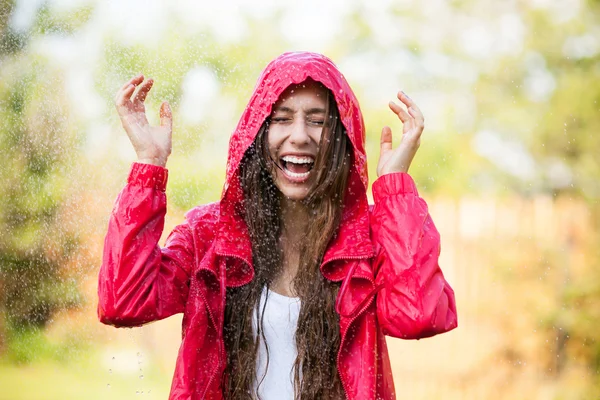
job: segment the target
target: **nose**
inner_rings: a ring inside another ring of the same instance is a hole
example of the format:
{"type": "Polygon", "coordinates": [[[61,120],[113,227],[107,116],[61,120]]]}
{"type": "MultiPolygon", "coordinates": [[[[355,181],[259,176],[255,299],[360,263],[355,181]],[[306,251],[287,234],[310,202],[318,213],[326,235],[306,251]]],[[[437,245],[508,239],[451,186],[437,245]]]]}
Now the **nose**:
{"type": "Polygon", "coordinates": [[[298,118],[294,122],[291,127],[291,132],[289,137],[289,141],[293,144],[298,146],[303,145],[310,143],[310,138],[308,128],[306,124],[302,119],[298,118]]]}

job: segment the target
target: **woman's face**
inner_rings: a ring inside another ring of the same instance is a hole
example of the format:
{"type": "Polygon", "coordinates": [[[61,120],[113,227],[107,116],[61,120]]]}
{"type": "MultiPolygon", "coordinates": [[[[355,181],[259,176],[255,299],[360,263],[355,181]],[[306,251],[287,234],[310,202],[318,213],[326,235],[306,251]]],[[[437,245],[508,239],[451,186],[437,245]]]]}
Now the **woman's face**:
{"type": "Polygon", "coordinates": [[[269,152],[277,167],[273,169],[273,179],[276,186],[285,197],[291,200],[301,200],[306,197],[316,178],[316,173],[312,170],[317,155],[325,118],[327,95],[326,89],[320,84],[313,81],[307,81],[300,84],[291,86],[286,89],[274,105],[267,135],[269,152]]]}

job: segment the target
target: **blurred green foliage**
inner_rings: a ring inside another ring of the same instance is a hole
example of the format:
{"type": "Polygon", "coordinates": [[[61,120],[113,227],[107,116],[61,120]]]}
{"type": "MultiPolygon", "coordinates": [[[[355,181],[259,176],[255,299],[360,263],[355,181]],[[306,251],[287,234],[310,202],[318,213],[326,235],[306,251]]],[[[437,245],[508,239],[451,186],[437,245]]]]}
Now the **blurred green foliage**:
{"type": "MultiPolygon", "coordinates": [[[[70,190],[68,174],[77,158],[71,150],[77,147],[77,139],[70,123],[64,93],[61,88],[61,74],[42,59],[2,46],[0,78],[0,149],[4,159],[0,166],[0,225],[0,344],[9,355],[17,361],[26,361],[33,358],[24,356],[23,349],[37,349],[32,345],[43,338],[40,331],[57,311],[77,306],[81,302],[77,281],[69,276],[64,267],[68,259],[77,249],[79,240],[77,233],[66,228],[63,223],[64,203],[70,190]]],[[[4,34],[8,29],[3,21],[0,29],[4,34]]],[[[0,7],[6,9],[6,2],[0,7]]]]}

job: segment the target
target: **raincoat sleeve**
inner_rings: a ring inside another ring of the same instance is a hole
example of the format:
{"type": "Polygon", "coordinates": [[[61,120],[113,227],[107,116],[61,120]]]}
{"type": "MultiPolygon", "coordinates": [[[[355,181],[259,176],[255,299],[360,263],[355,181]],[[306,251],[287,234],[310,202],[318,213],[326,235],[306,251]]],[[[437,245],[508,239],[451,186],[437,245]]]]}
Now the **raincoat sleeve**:
{"type": "Polygon", "coordinates": [[[446,281],[438,264],[440,252],[440,236],[429,214],[426,202],[419,196],[413,179],[407,173],[394,173],[381,176],[373,184],[373,195],[375,203],[371,213],[371,229],[376,249],[374,267],[376,283],[381,289],[377,296],[377,316],[384,333],[390,336],[407,339],[416,339],[428,337],[454,329],[457,325],[457,317],[454,292],[446,281]]]}
{"type": "Polygon", "coordinates": [[[167,176],[167,170],[161,167],[147,164],[134,163],[129,174],[128,183],[118,196],[111,215],[105,240],[102,265],[100,269],[98,291],[99,300],[98,315],[101,322],[116,326],[135,326],[161,319],[183,311],[189,289],[189,270],[193,260],[193,242],[190,227],[185,223],[176,227],[167,239],[166,247],[162,249],[157,245],[163,231],[166,209],[166,198],[165,191],[167,176]]]}

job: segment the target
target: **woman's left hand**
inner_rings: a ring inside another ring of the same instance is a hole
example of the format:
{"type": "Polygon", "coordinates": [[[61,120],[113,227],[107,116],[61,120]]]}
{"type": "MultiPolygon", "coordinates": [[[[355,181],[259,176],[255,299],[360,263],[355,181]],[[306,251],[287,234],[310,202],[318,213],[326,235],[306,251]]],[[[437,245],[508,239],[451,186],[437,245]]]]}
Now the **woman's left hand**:
{"type": "Polygon", "coordinates": [[[385,174],[397,172],[408,172],[409,167],[420,145],[420,138],[424,128],[424,118],[422,113],[414,101],[407,96],[404,92],[400,91],[397,96],[400,101],[406,105],[407,110],[396,104],[390,101],[389,106],[392,111],[399,117],[403,124],[403,134],[399,145],[395,150],[392,146],[392,132],[390,127],[386,126],[382,129],[380,151],[380,157],[377,168],[377,175],[381,176],[385,174]]]}

